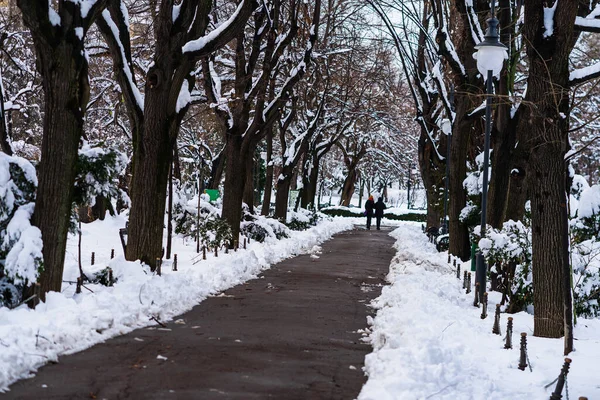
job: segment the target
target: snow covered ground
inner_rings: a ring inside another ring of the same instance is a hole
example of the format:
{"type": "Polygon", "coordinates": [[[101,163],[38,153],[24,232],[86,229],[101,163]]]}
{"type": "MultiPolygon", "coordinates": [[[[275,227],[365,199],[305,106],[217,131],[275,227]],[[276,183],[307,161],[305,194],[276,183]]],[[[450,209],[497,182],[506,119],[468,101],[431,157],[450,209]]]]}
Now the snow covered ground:
{"type": "MultiPolygon", "coordinates": [[[[56,360],[59,355],[77,352],[115,336],[146,326],[156,324],[151,318],[166,321],[188,310],[209,296],[253,278],[273,264],[298,254],[310,253],[334,234],[352,228],[353,219],[336,218],[319,224],[306,231],[293,232],[290,238],[281,240],[269,239],[264,243],[251,242],[246,249],[219,255],[208,254],[204,261],[195,253],[195,242],[178,237],[173,239],[173,253],[178,255],[178,272],[171,271],[172,261],[164,261],[162,270],[164,275],[158,276],[136,263],[124,261],[117,229],[125,226],[125,217],[117,216],[83,226],[82,256],[84,271],[98,270],[110,266],[118,280],[113,287],[86,285],[81,294],[75,294],[75,285],[64,283],[61,293],[50,292],[45,303],[32,310],[24,306],[11,310],[0,308],[0,393],[16,380],[27,377],[48,361],[56,360]],[[91,252],[95,252],[95,266],[90,266],[91,252]],[[111,249],[115,249],[116,257],[110,260],[111,249]]],[[[77,237],[71,236],[68,242],[64,276],[64,281],[75,281],[78,275],[77,237]]]]}
{"type": "MultiPolygon", "coordinates": [[[[484,321],[480,318],[481,310],[473,307],[473,294],[465,294],[454,270],[447,264],[447,253],[438,253],[421,232],[419,223],[404,223],[390,234],[396,239],[397,254],[392,263],[388,278],[390,285],[383,288],[382,295],[373,302],[377,313],[371,324],[368,338],[375,350],[365,358],[365,370],[369,377],[358,400],[415,399],[548,399],[555,386],[543,389],[557,377],[564,361],[562,339],[546,339],[533,337],[533,316],[524,312],[514,315],[513,349],[505,351],[503,342],[508,314],[501,314],[502,336],[492,334],[493,312],[500,296],[490,295],[488,308],[489,316],[484,321]],[[518,370],[520,332],[527,332],[528,354],[532,370],[518,370]]],[[[597,371],[600,357],[600,320],[579,319],[575,332],[575,351],[568,356],[573,360],[567,381],[568,395],[563,390],[563,398],[575,399],[584,396],[590,399],[600,399],[600,376],[597,371]]],[[[460,269],[470,268],[470,263],[464,263],[460,269]]]]}

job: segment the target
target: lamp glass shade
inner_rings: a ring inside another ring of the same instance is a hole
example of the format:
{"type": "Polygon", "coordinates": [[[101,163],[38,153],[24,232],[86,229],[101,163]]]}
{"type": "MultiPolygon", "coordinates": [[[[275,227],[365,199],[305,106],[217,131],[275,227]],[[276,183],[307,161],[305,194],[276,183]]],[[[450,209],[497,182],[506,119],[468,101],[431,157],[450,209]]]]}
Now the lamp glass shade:
{"type": "Polygon", "coordinates": [[[504,61],[508,58],[507,50],[505,46],[500,46],[480,44],[473,56],[477,61],[477,67],[484,80],[487,79],[487,71],[491,70],[498,79],[503,66],[504,61]]]}

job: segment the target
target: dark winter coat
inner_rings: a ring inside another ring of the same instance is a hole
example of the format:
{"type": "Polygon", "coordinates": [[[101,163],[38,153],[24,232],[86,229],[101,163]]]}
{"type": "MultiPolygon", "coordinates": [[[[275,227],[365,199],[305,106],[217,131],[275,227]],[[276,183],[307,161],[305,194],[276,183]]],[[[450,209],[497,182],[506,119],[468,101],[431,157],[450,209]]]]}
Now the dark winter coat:
{"type": "Polygon", "coordinates": [[[369,216],[373,216],[373,212],[374,210],[375,204],[373,200],[367,200],[365,204],[366,215],[369,216]]]}
{"type": "Polygon", "coordinates": [[[387,207],[386,206],[383,202],[382,198],[379,198],[377,202],[374,207],[375,207],[375,216],[378,217],[383,217],[384,213],[384,211],[387,207]]]}

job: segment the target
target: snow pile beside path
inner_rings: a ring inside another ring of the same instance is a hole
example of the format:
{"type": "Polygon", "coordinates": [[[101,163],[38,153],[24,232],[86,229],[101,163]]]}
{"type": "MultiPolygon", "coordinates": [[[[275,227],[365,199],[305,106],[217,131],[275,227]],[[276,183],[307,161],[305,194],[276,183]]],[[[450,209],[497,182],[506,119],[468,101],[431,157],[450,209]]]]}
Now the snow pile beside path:
{"type": "MultiPolygon", "coordinates": [[[[490,297],[487,320],[480,320],[481,309],[473,308],[473,294],[465,295],[461,282],[447,264],[447,253],[438,253],[421,232],[418,224],[405,223],[391,234],[397,241],[395,245],[397,252],[387,278],[391,285],[383,288],[382,295],[373,302],[377,312],[376,317],[369,321],[372,326],[369,338],[375,350],[365,359],[365,370],[369,378],[359,396],[359,400],[413,399],[548,399],[555,385],[543,389],[557,377],[563,362],[563,341],[559,339],[545,339],[533,337],[533,316],[526,313],[511,315],[514,319],[513,350],[503,349],[507,314],[501,314],[502,336],[492,334],[493,311],[500,297],[493,293],[490,297]],[[532,368],[521,372],[518,368],[520,332],[528,333],[528,353],[532,368]]],[[[568,356],[573,359],[568,377],[569,397],[600,398],[600,386],[597,373],[597,361],[600,356],[600,320],[580,320],[575,330],[576,351],[568,356]]],[[[469,267],[470,263],[463,263],[461,270],[469,267]]]]}
{"type": "MultiPolygon", "coordinates": [[[[125,261],[122,256],[109,260],[110,248],[120,251],[117,229],[126,223],[121,216],[84,225],[83,240],[84,257],[88,259],[90,249],[97,251],[95,267],[84,266],[84,270],[101,269],[110,265],[117,280],[113,287],[86,285],[93,293],[84,288],[82,294],[75,294],[75,285],[63,284],[62,293],[49,292],[46,302],[33,310],[23,306],[13,310],[0,307],[0,392],[13,382],[29,375],[46,362],[56,360],[59,355],[77,352],[98,343],[141,327],[155,324],[151,317],[166,321],[188,310],[209,296],[253,278],[271,265],[298,254],[314,252],[315,247],[336,233],[352,228],[352,220],[341,218],[326,220],[306,231],[292,232],[290,238],[281,240],[268,239],[263,243],[251,242],[245,250],[220,255],[216,259],[212,253],[203,261],[195,252],[195,243],[179,238],[174,238],[174,253],[178,255],[178,272],[171,271],[171,261],[163,262],[163,276],[155,275],[138,263],[125,261]]],[[[65,281],[75,280],[78,275],[76,237],[70,237],[64,276],[65,281]]]]}

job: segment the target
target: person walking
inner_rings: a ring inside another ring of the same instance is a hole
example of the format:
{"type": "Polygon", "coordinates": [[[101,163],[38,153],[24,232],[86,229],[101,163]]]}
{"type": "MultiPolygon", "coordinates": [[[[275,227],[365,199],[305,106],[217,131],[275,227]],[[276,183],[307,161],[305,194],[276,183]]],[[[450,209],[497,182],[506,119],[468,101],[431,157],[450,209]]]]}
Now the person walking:
{"type": "Polygon", "coordinates": [[[380,229],[381,220],[384,214],[384,210],[387,208],[383,201],[382,197],[379,197],[377,203],[374,204],[376,221],[377,230],[381,230],[380,229]]]}
{"type": "Polygon", "coordinates": [[[365,204],[365,214],[367,218],[367,229],[370,230],[372,217],[373,217],[374,209],[375,205],[373,196],[371,194],[365,204]]]}

